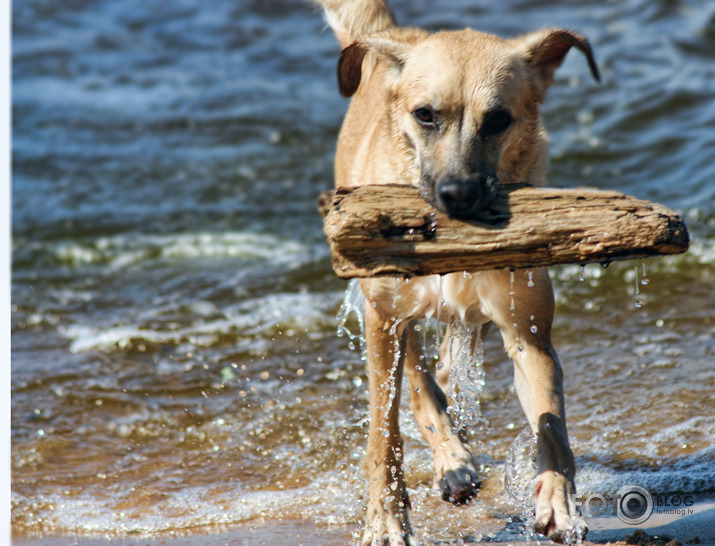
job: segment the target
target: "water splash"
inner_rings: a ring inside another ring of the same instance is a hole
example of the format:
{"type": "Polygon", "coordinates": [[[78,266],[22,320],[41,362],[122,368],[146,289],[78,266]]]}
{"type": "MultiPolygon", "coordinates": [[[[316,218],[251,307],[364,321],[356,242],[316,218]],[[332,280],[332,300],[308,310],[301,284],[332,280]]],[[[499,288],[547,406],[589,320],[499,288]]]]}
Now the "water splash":
{"type": "Polygon", "coordinates": [[[481,413],[479,402],[481,394],[485,384],[484,361],[484,346],[480,328],[475,328],[465,324],[457,318],[452,318],[449,328],[451,333],[448,349],[450,366],[447,394],[450,400],[450,404],[447,409],[456,430],[463,430],[468,426],[475,426],[480,423],[487,423],[481,413]]]}
{"type": "Polygon", "coordinates": [[[354,350],[356,341],[361,350],[361,359],[366,362],[367,356],[367,349],[365,335],[364,318],[366,299],[361,289],[357,279],[351,279],[348,285],[343,302],[337,316],[339,322],[337,332],[337,337],[347,336],[350,341],[350,348],[354,350]],[[347,326],[347,322],[351,314],[354,314],[358,323],[359,329],[357,333],[352,332],[347,326]]]}
{"type": "Polygon", "coordinates": [[[395,277],[395,284],[392,302],[392,309],[397,309],[398,298],[399,294],[399,290],[401,283],[401,278],[399,277],[395,277]]]}
{"type": "Polygon", "coordinates": [[[525,427],[513,442],[508,451],[505,466],[506,489],[512,502],[520,513],[533,524],[533,494],[535,483],[536,466],[535,462],[536,454],[536,439],[530,427],[525,427]]]}
{"type": "MultiPolygon", "coordinates": [[[[449,326],[450,338],[448,342],[446,360],[449,364],[448,396],[451,404],[447,408],[456,430],[486,422],[481,413],[479,402],[485,383],[484,364],[484,349],[481,329],[465,324],[456,317],[452,317],[449,326]]],[[[367,346],[365,336],[364,307],[366,301],[358,282],[353,279],[349,283],[344,300],[337,317],[339,321],[338,336],[347,336],[353,349],[359,344],[363,360],[367,360],[367,346]],[[359,332],[352,332],[347,325],[348,317],[354,313],[359,327],[359,332]]],[[[414,330],[420,337],[420,357],[422,366],[434,361],[437,370],[442,370],[445,364],[440,357],[441,346],[445,337],[442,313],[444,302],[442,292],[442,277],[440,277],[438,303],[436,316],[415,322],[414,330]]],[[[393,363],[388,381],[390,392],[385,411],[389,410],[397,395],[396,370],[402,356],[401,340],[398,332],[401,322],[394,319],[389,333],[393,339],[393,363]]],[[[401,281],[397,278],[395,294],[401,281]]],[[[386,428],[382,434],[388,434],[386,428]]]]}
{"type": "MultiPolygon", "coordinates": [[[[511,504],[515,506],[524,523],[523,533],[529,541],[539,541],[539,536],[533,529],[535,521],[534,510],[534,490],[536,483],[536,438],[531,427],[525,427],[511,445],[507,454],[505,469],[506,487],[511,504]]],[[[564,543],[570,546],[577,546],[583,543],[583,536],[586,525],[585,520],[578,514],[573,518],[571,527],[564,535],[564,543]]]]}
{"type": "Polygon", "coordinates": [[[443,292],[443,282],[444,278],[441,274],[439,277],[439,292],[438,297],[437,312],[436,316],[437,324],[435,342],[434,346],[438,355],[441,347],[441,341],[440,337],[441,329],[440,331],[441,316],[442,308],[444,303],[443,292]]]}
{"type": "Polygon", "coordinates": [[[536,483],[536,438],[530,427],[526,427],[519,434],[512,443],[506,456],[506,462],[504,466],[504,473],[506,490],[509,495],[509,501],[519,516],[515,519],[521,523],[521,530],[527,542],[538,541],[539,537],[534,530],[534,487],[536,483]]]}
{"type": "MultiPolygon", "coordinates": [[[[389,333],[393,340],[393,362],[389,374],[388,382],[389,390],[389,396],[384,408],[385,415],[388,415],[397,396],[399,386],[397,382],[397,370],[402,357],[401,338],[398,332],[400,321],[393,319],[393,323],[390,329],[389,333]]],[[[386,422],[383,422],[381,426],[382,436],[389,437],[389,430],[386,422]]]]}
{"type": "Polygon", "coordinates": [[[535,521],[533,506],[533,494],[536,481],[536,439],[530,427],[525,427],[513,442],[508,451],[505,466],[505,483],[510,502],[515,508],[523,525],[522,531],[527,541],[538,541],[539,537],[533,529],[535,521]]]}
{"type": "Polygon", "coordinates": [[[510,289],[509,293],[510,297],[510,307],[512,323],[512,327],[516,330],[517,326],[515,315],[515,288],[514,290],[515,282],[515,270],[510,268],[510,289]]]}

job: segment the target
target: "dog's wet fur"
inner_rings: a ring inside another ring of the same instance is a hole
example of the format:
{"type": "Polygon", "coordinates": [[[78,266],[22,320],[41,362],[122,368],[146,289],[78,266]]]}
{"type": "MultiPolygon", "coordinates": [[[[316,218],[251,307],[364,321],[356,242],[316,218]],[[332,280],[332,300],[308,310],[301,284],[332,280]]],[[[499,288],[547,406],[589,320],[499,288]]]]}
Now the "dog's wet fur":
{"type": "MultiPolygon", "coordinates": [[[[509,40],[469,29],[429,33],[421,29],[398,27],[384,0],[321,0],[327,19],[343,47],[338,63],[338,89],[351,100],[339,138],[334,167],[337,187],[400,183],[417,187],[422,197],[436,208],[457,218],[476,219],[489,207],[500,184],[545,184],[548,159],[548,143],[538,109],[557,69],[572,46],[583,52],[595,79],[600,79],[588,40],[574,32],[558,29],[542,30],[509,40]]],[[[365,319],[371,414],[366,463],[370,487],[363,544],[406,545],[412,540],[408,514],[410,506],[402,469],[403,447],[398,425],[399,387],[404,373],[410,382],[410,406],[433,454],[435,482],[448,502],[461,505],[477,495],[480,485],[475,459],[464,441],[453,430],[445,395],[450,359],[449,342],[458,332],[449,327],[440,353],[444,366],[435,379],[422,363],[414,320],[436,315],[448,323],[457,320],[474,327],[493,322],[500,329],[506,350],[515,364],[515,384],[519,399],[537,440],[537,473],[535,491],[535,530],[558,542],[587,533],[573,502],[575,465],[566,430],[561,367],[550,339],[555,300],[547,271],[535,268],[529,272],[500,270],[421,277],[396,282],[394,278],[363,279],[359,282],[366,298],[365,319]]]]}

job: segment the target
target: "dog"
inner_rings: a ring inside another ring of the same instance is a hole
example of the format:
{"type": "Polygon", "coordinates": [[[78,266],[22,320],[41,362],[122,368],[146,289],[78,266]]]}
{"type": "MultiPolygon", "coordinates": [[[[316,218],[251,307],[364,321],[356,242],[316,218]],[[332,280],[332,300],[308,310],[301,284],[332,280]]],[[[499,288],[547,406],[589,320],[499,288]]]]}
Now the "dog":
{"type": "MultiPolygon", "coordinates": [[[[600,76],[590,45],[583,36],[560,28],[538,31],[511,40],[470,29],[429,33],[422,29],[399,27],[384,0],[318,0],[342,47],[337,68],[339,91],[351,100],[339,135],[335,160],[336,187],[399,183],[417,187],[422,197],[435,208],[457,218],[476,219],[488,209],[500,184],[545,184],[547,175],[548,143],[538,107],[568,51],[574,47],[584,54],[595,80],[600,76]]],[[[362,544],[408,545],[413,540],[409,520],[410,505],[402,469],[403,446],[398,425],[400,386],[404,374],[410,383],[410,405],[420,429],[433,454],[435,479],[446,501],[459,505],[476,496],[480,485],[475,458],[454,428],[447,410],[446,379],[451,358],[450,337],[459,334],[449,326],[441,350],[442,368],[435,378],[422,363],[415,320],[432,316],[477,327],[491,322],[500,329],[506,351],[514,362],[517,395],[536,438],[535,530],[556,541],[587,533],[573,501],[575,465],[567,434],[561,368],[550,338],[555,298],[546,269],[514,270],[496,270],[401,279],[383,278],[362,279],[359,283],[366,300],[364,320],[370,397],[370,418],[366,462],[370,490],[362,544]]]]}

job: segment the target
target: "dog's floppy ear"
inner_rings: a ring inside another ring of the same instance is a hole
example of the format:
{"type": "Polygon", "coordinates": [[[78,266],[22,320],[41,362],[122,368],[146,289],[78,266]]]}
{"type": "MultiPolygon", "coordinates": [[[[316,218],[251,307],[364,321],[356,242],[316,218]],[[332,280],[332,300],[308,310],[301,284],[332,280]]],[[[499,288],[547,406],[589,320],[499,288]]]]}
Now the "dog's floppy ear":
{"type": "Polygon", "coordinates": [[[374,52],[379,58],[388,62],[392,69],[398,72],[402,69],[408,45],[387,39],[374,38],[364,41],[356,41],[349,45],[341,52],[338,63],[338,81],[340,93],[345,97],[351,97],[358,89],[362,76],[362,68],[364,57],[368,51],[374,52]]]}
{"type": "Polygon", "coordinates": [[[561,29],[552,29],[529,34],[513,41],[524,53],[524,58],[527,64],[534,68],[544,90],[550,86],[553,82],[555,70],[561,65],[567,53],[572,47],[576,47],[585,55],[592,74],[596,81],[600,81],[600,74],[590,45],[586,38],[576,33],[561,29]]]}

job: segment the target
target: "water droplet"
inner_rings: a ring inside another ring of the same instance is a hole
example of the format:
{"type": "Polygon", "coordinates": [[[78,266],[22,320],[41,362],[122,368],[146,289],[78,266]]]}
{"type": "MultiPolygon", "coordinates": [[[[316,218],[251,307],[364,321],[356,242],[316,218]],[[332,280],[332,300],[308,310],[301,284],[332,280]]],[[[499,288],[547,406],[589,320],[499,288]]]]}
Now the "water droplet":
{"type": "Polygon", "coordinates": [[[579,276],[579,280],[580,282],[584,282],[585,280],[585,265],[581,265],[580,275],[579,276]]]}
{"type": "Polygon", "coordinates": [[[664,320],[662,319],[658,319],[656,322],[656,326],[659,327],[663,327],[664,323],[664,320]]]}
{"type": "Polygon", "coordinates": [[[635,308],[642,308],[643,306],[643,301],[641,300],[635,300],[634,305],[635,308]]]}
{"type": "Polygon", "coordinates": [[[528,270],[527,273],[528,280],[527,281],[527,286],[530,288],[534,286],[533,276],[533,272],[532,270],[528,270]]]}
{"type": "Polygon", "coordinates": [[[530,328],[530,331],[534,334],[536,334],[538,330],[537,326],[532,324],[530,328]]]}

